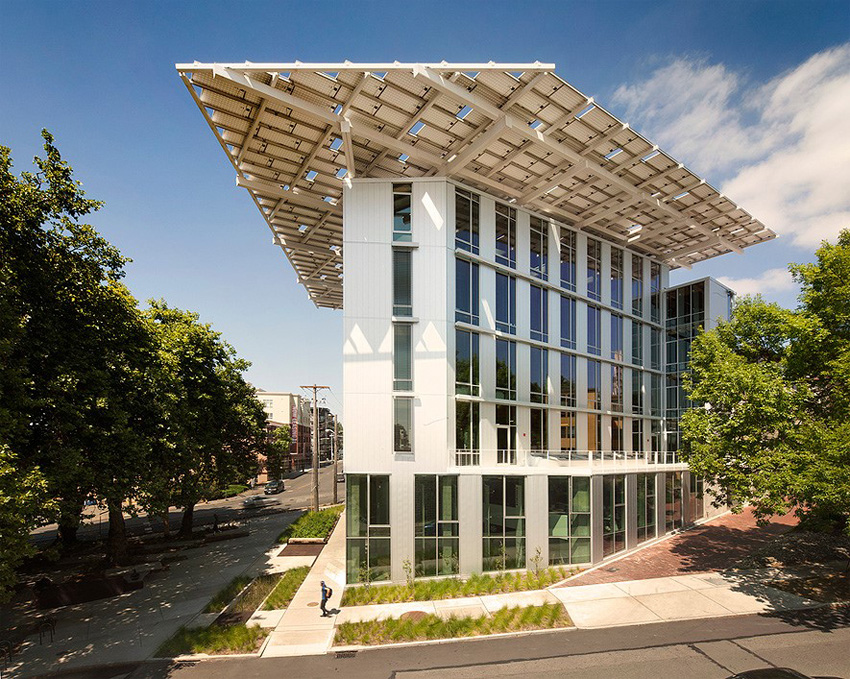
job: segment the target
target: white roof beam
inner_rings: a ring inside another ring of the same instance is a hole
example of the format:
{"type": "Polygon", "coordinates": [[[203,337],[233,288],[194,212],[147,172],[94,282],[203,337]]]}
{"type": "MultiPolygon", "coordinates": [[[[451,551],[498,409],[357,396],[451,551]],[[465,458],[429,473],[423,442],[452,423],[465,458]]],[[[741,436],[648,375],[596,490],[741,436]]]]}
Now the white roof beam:
{"type": "Polygon", "coordinates": [[[450,176],[456,173],[461,169],[465,167],[481,153],[490,143],[501,135],[509,126],[505,118],[490,124],[489,128],[482,132],[463,148],[463,150],[451,156],[436,169],[435,173],[438,177],[444,174],[450,176]]]}
{"type": "Polygon", "coordinates": [[[409,71],[418,66],[425,66],[433,70],[443,72],[465,71],[469,72],[490,71],[523,72],[554,71],[555,63],[498,63],[494,62],[480,63],[473,62],[457,63],[446,62],[421,64],[410,62],[342,62],[264,62],[256,63],[247,61],[240,63],[203,63],[199,62],[174,64],[179,72],[209,71],[217,67],[237,69],[244,72],[279,73],[299,71],[333,72],[352,71],[372,71],[376,72],[409,71]]]}
{"type": "Polygon", "coordinates": [[[548,175],[548,179],[534,187],[522,195],[519,200],[522,204],[527,204],[542,196],[567,181],[580,171],[587,169],[587,161],[574,164],[568,162],[561,165],[548,175]]]}
{"type": "Polygon", "coordinates": [[[299,205],[323,212],[329,212],[340,215],[342,214],[342,208],[333,204],[293,190],[285,191],[278,185],[258,179],[250,179],[239,176],[236,181],[237,186],[249,189],[263,195],[281,199],[292,204],[299,205]]]}

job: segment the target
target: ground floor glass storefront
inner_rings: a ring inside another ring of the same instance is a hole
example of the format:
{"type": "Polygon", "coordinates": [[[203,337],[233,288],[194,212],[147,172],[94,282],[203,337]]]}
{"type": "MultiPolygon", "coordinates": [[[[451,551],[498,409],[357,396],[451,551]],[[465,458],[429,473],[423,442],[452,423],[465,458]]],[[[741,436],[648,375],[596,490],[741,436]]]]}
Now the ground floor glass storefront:
{"type": "Polygon", "coordinates": [[[526,564],[525,549],[525,477],[519,476],[483,476],[482,480],[483,488],[483,561],[482,566],[484,571],[502,570],[524,568],[526,564]]]}
{"type": "Polygon", "coordinates": [[[390,477],[386,475],[348,475],[346,481],[346,518],[347,578],[348,582],[390,580],[390,477]]]}
{"type": "Polygon", "coordinates": [[[548,478],[549,552],[549,564],[554,565],[587,563],[591,561],[591,522],[590,477],[571,477],[559,476],[548,478]]]}
{"type": "Polygon", "coordinates": [[[451,575],[458,573],[459,557],[459,535],[457,490],[458,480],[456,476],[416,475],[414,504],[415,518],[414,528],[415,540],[415,575],[420,576],[451,575]]]}

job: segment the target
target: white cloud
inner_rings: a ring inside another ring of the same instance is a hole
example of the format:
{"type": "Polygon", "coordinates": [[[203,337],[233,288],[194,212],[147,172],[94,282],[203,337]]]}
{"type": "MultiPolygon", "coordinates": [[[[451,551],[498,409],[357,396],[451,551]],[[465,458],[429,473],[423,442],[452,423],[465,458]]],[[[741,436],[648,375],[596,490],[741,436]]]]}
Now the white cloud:
{"type": "Polygon", "coordinates": [[[643,82],[618,88],[614,96],[615,103],[623,107],[634,126],[716,186],[719,177],[721,190],[763,223],[798,247],[811,251],[824,239],[833,239],[841,228],[850,228],[850,47],[850,43],[814,55],[800,65],[760,86],[749,86],[744,76],[719,65],[691,59],[677,59],[655,71],[643,82]]]}
{"type": "Polygon", "coordinates": [[[753,295],[760,294],[766,297],[796,289],[797,285],[787,269],[779,268],[773,268],[765,271],[757,277],[747,278],[717,277],[719,281],[733,290],[740,295],[753,295]]]}

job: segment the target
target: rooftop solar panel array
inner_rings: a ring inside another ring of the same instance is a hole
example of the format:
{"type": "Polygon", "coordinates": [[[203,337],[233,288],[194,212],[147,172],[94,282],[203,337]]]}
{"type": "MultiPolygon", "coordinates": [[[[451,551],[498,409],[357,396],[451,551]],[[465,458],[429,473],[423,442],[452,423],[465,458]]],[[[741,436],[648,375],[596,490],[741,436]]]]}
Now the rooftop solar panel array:
{"type": "Polygon", "coordinates": [[[773,233],[732,201],[555,74],[551,64],[351,64],[200,64],[177,64],[177,70],[237,173],[237,184],[247,189],[316,306],[341,309],[343,276],[342,197],[344,183],[352,178],[448,177],[556,221],[592,232],[678,267],[775,238],[773,233]]]}

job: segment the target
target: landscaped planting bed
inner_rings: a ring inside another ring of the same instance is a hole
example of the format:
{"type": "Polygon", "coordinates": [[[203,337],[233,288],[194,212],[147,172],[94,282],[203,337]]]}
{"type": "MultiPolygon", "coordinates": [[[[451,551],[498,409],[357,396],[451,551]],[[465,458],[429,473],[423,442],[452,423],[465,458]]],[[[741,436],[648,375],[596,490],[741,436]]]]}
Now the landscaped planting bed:
{"type": "Polygon", "coordinates": [[[411,584],[356,586],[347,588],[343,594],[342,605],[347,606],[457,598],[474,596],[543,589],[580,571],[563,567],[553,567],[541,570],[536,575],[533,571],[510,573],[476,574],[465,580],[454,578],[427,580],[416,580],[411,584]]]}
{"type": "Polygon", "coordinates": [[[278,543],[286,543],[293,538],[327,539],[344,508],[344,505],[336,505],[315,512],[311,511],[304,514],[284,530],[278,538],[278,543]]]}
{"type": "Polygon", "coordinates": [[[446,619],[430,614],[410,615],[397,619],[378,620],[342,623],[336,628],[335,645],[370,645],[478,636],[511,632],[570,627],[572,623],[564,607],[560,603],[537,606],[509,608],[502,609],[490,616],[450,618],[446,619]]]}
{"type": "Polygon", "coordinates": [[[310,571],[310,566],[303,566],[288,570],[282,574],[279,581],[269,596],[264,605],[264,610],[278,610],[287,608],[295,594],[310,571]]]}
{"type": "Polygon", "coordinates": [[[227,654],[250,653],[257,651],[270,630],[255,625],[249,626],[242,623],[228,626],[214,625],[192,629],[182,627],[168,640],[159,647],[155,655],[159,657],[173,657],[178,655],[204,653],[209,654],[227,654]]]}

